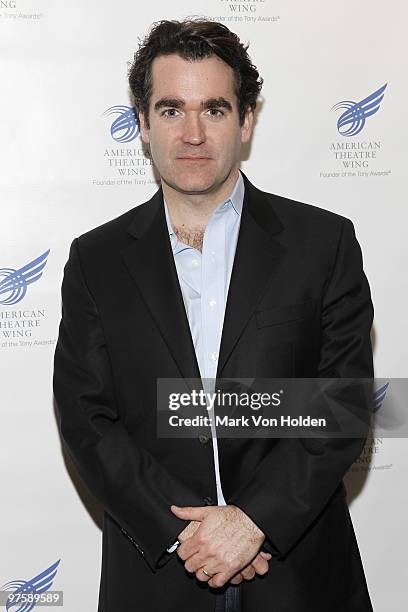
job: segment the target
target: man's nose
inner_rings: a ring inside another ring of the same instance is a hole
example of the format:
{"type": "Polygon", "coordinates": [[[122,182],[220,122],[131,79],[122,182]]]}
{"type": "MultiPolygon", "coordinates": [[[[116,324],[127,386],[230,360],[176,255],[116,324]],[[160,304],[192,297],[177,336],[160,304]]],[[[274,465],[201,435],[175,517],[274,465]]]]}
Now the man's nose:
{"type": "Polygon", "coordinates": [[[188,143],[197,145],[203,143],[205,140],[205,132],[199,117],[194,115],[191,115],[186,117],[184,125],[183,136],[183,140],[188,143]]]}

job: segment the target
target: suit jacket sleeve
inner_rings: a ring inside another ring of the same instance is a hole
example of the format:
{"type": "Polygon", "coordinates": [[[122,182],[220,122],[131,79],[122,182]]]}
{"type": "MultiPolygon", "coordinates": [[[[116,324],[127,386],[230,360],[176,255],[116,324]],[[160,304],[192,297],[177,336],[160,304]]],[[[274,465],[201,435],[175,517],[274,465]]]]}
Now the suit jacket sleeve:
{"type": "MultiPolygon", "coordinates": [[[[262,529],[266,536],[264,548],[279,558],[284,558],[309,528],[339,486],[343,487],[342,478],[361,453],[369,427],[369,403],[362,401],[358,408],[362,415],[364,437],[280,439],[272,453],[264,458],[250,482],[245,483],[228,499],[228,503],[238,506],[262,529]]],[[[373,378],[373,367],[370,334],[373,317],[373,309],[368,282],[363,271],[361,251],[351,221],[344,218],[331,275],[326,282],[322,305],[320,358],[317,376],[321,378],[373,378]]]]}
{"type": "Polygon", "coordinates": [[[202,499],[193,493],[180,481],[159,464],[150,453],[135,444],[120,418],[116,401],[109,356],[97,307],[81,272],[78,238],[71,245],[69,258],[64,269],[64,277],[62,285],[62,316],[54,359],[53,387],[58,409],[61,434],[71,459],[88,488],[120,526],[125,536],[129,538],[143,556],[153,571],[172,557],[165,550],[176,538],[187,523],[174,516],[169,508],[172,503],[179,505],[202,505],[202,499]]]}

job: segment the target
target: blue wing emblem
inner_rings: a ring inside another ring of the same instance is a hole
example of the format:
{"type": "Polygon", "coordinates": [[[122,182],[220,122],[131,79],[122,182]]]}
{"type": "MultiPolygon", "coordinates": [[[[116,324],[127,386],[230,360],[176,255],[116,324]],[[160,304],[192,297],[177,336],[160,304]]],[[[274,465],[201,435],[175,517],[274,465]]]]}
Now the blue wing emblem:
{"type": "Polygon", "coordinates": [[[105,116],[114,114],[119,116],[113,121],[110,129],[111,137],[117,142],[126,143],[136,139],[139,133],[139,125],[137,116],[134,108],[123,105],[117,105],[107,109],[103,114],[105,116]]]}
{"type": "MultiPolygon", "coordinates": [[[[34,594],[46,592],[52,586],[53,580],[57,572],[57,568],[60,562],[60,559],[36,576],[27,581],[22,580],[12,581],[5,584],[1,587],[2,590],[11,591],[15,594],[34,594]]],[[[16,607],[15,612],[30,612],[35,606],[37,602],[35,601],[13,601],[8,599],[6,603],[6,611],[9,612],[12,608],[16,607]]]]}
{"type": "Polygon", "coordinates": [[[344,136],[354,136],[362,130],[365,124],[366,118],[374,114],[379,110],[380,104],[384,96],[384,93],[387,83],[367,97],[359,102],[347,101],[348,100],[342,101],[333,106],[331,110],[346,109],[339,118],[337,122],[337,128],[339,133],[344,136]]]}
{"type": "Polygon", "coordinates": [[[28,285],[38,280],[42,275],[50,249],[21,268],[17,270],[10,268],[0,268],[0,304],[5,305],[12,305],[22,300],[26,294],[28,285]],[[5,294],[6,298],[2,298],[5,294]]]}
{"type": "Polygon", "coordinates": [[[381,387],[374,392],[373,397],[373,408],[372,408],[374,413],[378,411],[381,407],[386,395],[387,389],[389,385],[389,383],[387,383],[381,387]]]}

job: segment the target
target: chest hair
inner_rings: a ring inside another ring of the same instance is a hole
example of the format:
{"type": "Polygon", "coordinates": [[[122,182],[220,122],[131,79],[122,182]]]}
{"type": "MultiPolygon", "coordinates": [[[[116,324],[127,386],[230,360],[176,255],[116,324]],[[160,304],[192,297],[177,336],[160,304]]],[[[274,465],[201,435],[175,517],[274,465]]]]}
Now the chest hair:
{"type": "Polygon", "coordinates": [[[181,227],[175,227],[174,231],[180,241],[202,252],[203,242],[205,229],[192,229],[181,227]]]}

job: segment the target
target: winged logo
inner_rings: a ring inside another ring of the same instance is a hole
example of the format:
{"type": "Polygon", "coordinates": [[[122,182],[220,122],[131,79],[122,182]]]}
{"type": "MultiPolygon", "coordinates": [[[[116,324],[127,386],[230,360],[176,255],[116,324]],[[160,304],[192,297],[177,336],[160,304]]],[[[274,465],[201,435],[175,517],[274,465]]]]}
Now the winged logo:
{"type": "Polygon", "coordinates": [[[28,285],[36,281],[42,276],[42,272],[47,262],[46,262],[50,249],[21,268],[16,270],[12,268],[0,268],[0,304],[5,305],[12,305],[22,300],[26,294],[28,285]]]}
{"type": "MultiPolygon", "coordinates": [[[[8,582],[1,587],[1,590],[12,591],[13,595],[20,594],[38,594],[46,592],[52,586],[53,580],[57,572],[57,568],[60,562],[60,559],[40,573],[29,580],[17,580],[8,582]]],[[[7,612],[15,608],[14,612],[30,612],[35,606],[37,602],[33,601],[22,600],[18,601],[18,599],[14,600],[8,598],[5,607],[7,612]]]]}
{"type": "Polygon", "coordinates": [[[374,413],[378,411],[381,407],[386,395],[388,386],[390,386],[389,385],[388,381],[386,384],[382,386],[374,392],[373,397],[373,411],[374,413]]]}
{"type": "Polygon", "coordinates": [[[137,138],[139,131],[139,125],[137,116],[134,107],[131,107],[123,105],[117,105],[109,108],[103,113],[104,116],[108,116],[113,114],[118,115],[111,125],[110,130],[111,136],[116,142],[125,143],[129,142],[137,138]]]}
{"type": "Polygon", "coordinates": [[[337,128],[339,133],[344,136],[354,136],[362,131],[365,124],[366,118],[374,114],[379,110],[381,101],[382,101],[387,82],[383,86],[359,102],[349,101],[345,100],[338,103],[331,108],[331,110],[346,109],[340,116],[337,121],[337,128]]]}

